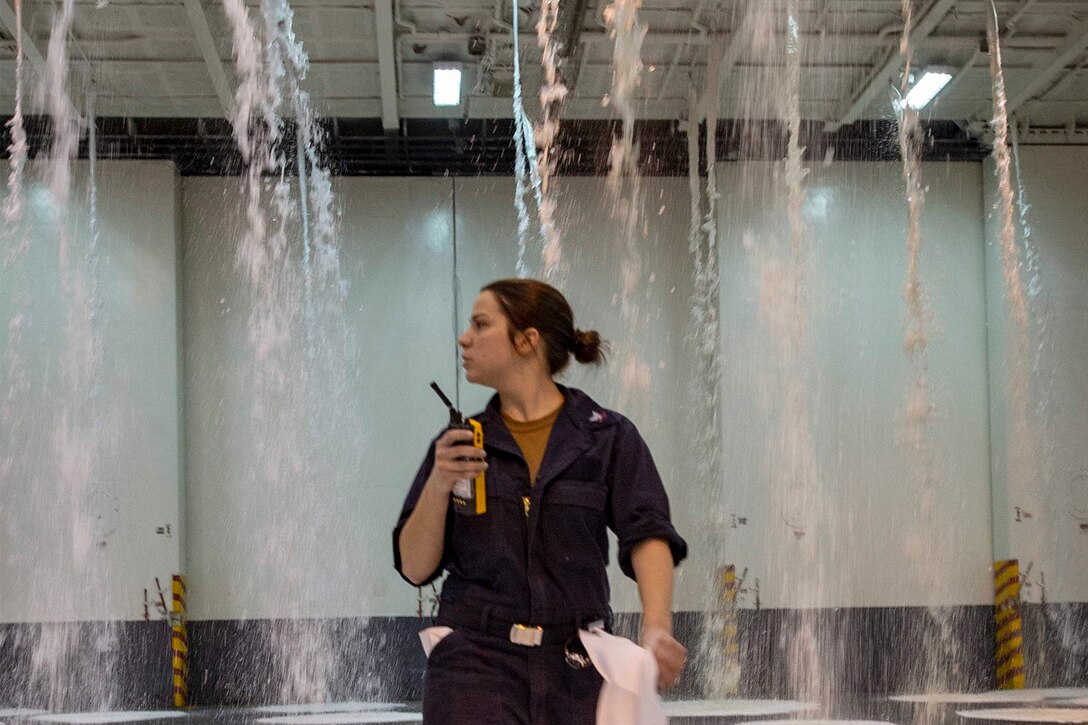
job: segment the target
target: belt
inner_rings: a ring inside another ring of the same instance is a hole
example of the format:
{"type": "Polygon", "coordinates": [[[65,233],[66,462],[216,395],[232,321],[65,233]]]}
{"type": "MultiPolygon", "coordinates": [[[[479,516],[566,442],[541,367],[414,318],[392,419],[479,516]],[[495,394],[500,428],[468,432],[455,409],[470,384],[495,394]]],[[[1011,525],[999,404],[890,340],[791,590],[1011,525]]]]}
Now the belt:
{"type": "MultiPolygon", "coordinates": [[[[436,622],[442,624],[504,639],[518,645],[531,647],[542,646],[563,645],[576,635],[580,625],[574,622],[562,624],[538,625],[513,621],[494,616],[489,609],[477,610],[442,602],[436,622]]],[[[587,620],[584,625],[589,626],[599,623],[607,627],[605,618],[599,618],[595,620],[587,620]]]]}

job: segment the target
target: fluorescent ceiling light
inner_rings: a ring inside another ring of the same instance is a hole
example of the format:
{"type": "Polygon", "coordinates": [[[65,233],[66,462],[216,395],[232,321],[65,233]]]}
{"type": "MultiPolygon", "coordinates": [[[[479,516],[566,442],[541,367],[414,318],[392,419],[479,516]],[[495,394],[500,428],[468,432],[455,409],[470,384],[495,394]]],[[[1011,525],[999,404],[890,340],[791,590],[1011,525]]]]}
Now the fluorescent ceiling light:
{"type": "Polygon", "coordinates": [[[435,65],[433,71],[433,102],[435,106],[459,106],[461,99],[461,81],[462,71],[459,65],[443,64],[445,65],[435,65]]]}
{"type": "Polygon", "coordinates": [[[926,71],[908,92],[906,96],[901,101],[897,101],[897,107],[901,109],[905,106],[909,106],[912,110],[918,110],[924,107],[953,79],[950,73],[931,71],[926,71]]]}

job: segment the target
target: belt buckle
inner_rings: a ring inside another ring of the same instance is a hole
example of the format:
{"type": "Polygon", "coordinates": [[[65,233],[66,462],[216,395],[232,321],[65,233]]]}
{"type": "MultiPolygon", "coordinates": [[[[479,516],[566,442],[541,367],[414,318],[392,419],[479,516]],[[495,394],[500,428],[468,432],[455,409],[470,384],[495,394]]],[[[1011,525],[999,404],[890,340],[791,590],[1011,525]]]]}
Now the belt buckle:
{"type": "Polygon", "coordinates": [[[540,626],[534,626],[519,624],[515,624],[511,626],[509,638],[512,643],[523,646],[541,646],[543,637],[543,628],[540,626]]]}

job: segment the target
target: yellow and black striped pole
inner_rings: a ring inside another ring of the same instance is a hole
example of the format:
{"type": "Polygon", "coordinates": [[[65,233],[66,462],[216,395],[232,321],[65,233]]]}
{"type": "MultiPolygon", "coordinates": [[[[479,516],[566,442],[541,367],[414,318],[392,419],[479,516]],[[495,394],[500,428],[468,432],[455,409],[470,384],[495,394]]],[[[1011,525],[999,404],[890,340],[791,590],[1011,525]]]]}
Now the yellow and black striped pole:
{"type": "Polygon", "coordinates": [[[189,702],[188,693],[188,642],[186,620],[186,587],[183,575],[174,575],[172,583],[173,595],[171,617],[172,637],[173,687],[174,703],[175,707],[187,707],[189,702]]]}
{"type": "Polygon", "coordinates": [[[719,601],[721,609],[722,622],[721,643],[723,656],[724,694],[728,696],[738,696],[740,674],[738,632],[736,605],[738,584],[734,565],[726,565],[719,570],[719,601]]]}
{"type": "Polygon", "coordinates": [[[1020,578],[1017,559],[995,561],[994,566],[995,618],[996,632],[996,676],[998,687],[1004,689],[1016,689],[1024,687],[1024,661],[1022,649],[1023,645],[1020,605],[1020,578]]]}

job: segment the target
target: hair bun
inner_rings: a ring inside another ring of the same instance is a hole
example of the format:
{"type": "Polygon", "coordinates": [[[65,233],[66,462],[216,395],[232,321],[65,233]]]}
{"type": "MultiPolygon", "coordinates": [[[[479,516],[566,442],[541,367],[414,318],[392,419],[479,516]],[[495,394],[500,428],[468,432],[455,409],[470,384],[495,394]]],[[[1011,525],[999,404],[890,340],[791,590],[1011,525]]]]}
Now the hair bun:
{"type": "Polygon", "coordinates": [[[588,364],[598,364],[603,361],[602,342],[599,334],[595,331],[584,331],[575,329],[572,350],[575,358],[579,363],[588,364]]]}

